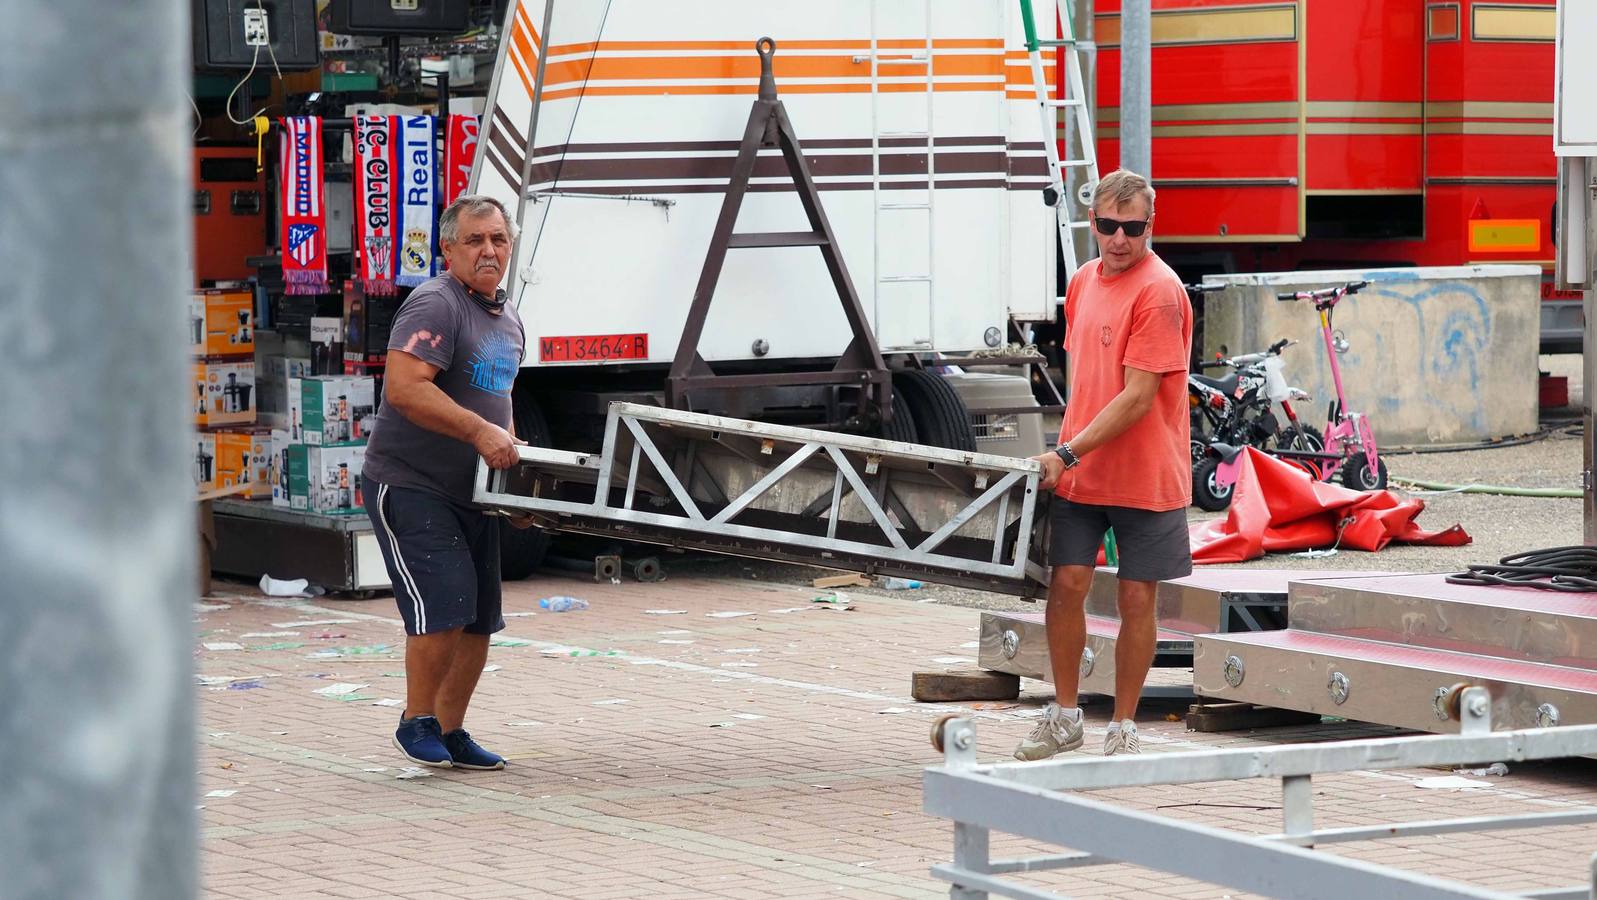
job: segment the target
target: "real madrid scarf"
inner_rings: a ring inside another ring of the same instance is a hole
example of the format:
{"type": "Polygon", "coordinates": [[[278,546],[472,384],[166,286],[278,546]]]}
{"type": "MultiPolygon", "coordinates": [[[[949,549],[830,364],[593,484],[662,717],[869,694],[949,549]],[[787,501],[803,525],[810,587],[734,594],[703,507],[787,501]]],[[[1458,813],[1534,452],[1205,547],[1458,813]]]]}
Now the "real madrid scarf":
{"type": "Polygon", "coordinates": [[[443,207],[447,207],[467,190],[479,133],[479,120],[477,116],[462,114],[451,114],[448,118],[448,124],[445,148],[445,170],[443,207]]]}
{"type": "Polygon", "coordinates": [[[399,165],[400,180],[397,186],[400,236],[396,282],[401,286],[418,286],[436,274],[436,262],[433,248],[436,216],[436,183],[434,137],[434,119],[430,116],[402,117],[400,128],[399,165]]]}
{"type": "Polygon", "coordinates": [[[284,132],[280,145],[280,186],[282,191],[281,254],[286,294],[317,294],[328,292],[325,214],[323,190],[322,123],[320,117],[290,117],[279,120],[284,132]]]}
{"type": "Polygon", "coordinates": [[[394,266],[396,256],[393,188],[397,116],[362,116],[355,121],[356,184],[357,212],[355,225],[357,246],[360,254],[359,274],[368,295],[391,295],[395,293],[394,266]]]}

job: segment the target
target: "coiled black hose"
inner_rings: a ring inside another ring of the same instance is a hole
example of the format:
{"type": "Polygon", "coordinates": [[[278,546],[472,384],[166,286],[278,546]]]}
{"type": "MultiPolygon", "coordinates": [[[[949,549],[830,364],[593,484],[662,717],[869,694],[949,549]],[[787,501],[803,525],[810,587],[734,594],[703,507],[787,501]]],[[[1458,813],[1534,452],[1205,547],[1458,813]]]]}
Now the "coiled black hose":
{"type": "Polygon", "coordinates": [[[1597,546],[1577,545],[1529,551],[1503,557],[1498,564],[1469,564],[1466,572],[1446,576],[1446,581],[1455,584],[1497,586],[1518,586],[1565,592],[1597,592],[1597,546]]]}

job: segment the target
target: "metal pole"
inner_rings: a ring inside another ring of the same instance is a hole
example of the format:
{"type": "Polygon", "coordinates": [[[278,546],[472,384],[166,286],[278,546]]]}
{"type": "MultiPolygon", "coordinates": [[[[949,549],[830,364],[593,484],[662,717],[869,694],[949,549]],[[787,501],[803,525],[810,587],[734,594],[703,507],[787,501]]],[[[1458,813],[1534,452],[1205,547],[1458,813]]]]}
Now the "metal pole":
{"type": "MultiPolygon", "coordinates": [[[[528,184],[535,154],[536,132],[541,106],[541,94],[544,87],[548,47],[552,46],[551,35],[552,10],[555,0],[546,0],[534,85],[526,137],[526,144],[517,195],[514,227],[520,228],[528,195],[528,184]]],[[[507,296],[519,306],[519,300],[516,296],[516,286],[522,242],[519,238],[514,242],[506,286],[507,296]]],[[[500,40],[510,40],[509,22],[500,40]]]]}
{"type": "Polygon", "coordinates": [[[0,356],[8,363],[0,400],[7,426],[0,453],[0,731],[11,738],[0,745],[0,871],[8,898],[184,898],[197,894],[192,628],[196,592],[196,531],[189,399],[194,385],[182,333],[192,282],[190,112],[184,93],[189,74],[189,3],[184,0],[13,0],[0,5],[0,33],[27,34],[0,56],[0,263],[10,281],[0,308],[0,356]]]}
{"type": "Polygon", "coordinates": [[[1121,17],[1121,56],[1120,165],[1151,179],[1151,131],[1150,0],[1124,0],[1121,17]]]}

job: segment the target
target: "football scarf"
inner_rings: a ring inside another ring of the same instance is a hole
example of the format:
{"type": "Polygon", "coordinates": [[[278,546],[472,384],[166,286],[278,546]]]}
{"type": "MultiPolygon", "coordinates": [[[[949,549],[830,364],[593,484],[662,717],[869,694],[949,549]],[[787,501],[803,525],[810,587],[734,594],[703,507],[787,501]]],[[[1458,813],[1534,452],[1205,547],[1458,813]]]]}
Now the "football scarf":
{"type": "Polygon", "coordinates": [[[283,274],[288,294],[320,294],[328,291],[325,213],[323,185],[322,123],[320,117],[287,117],[279,120],[284,132],[280,145],[280,170],[279,184],[282,191],[281,252],[283,274]]]}
{"type": "Polygon", "coordinates": [[[357,213],[355,222],[357,247],[360,253],[359,273],[367,294],[384,296],[394,294],[395,233],[393,179],[397,116],[363,116],[355,121],[356,187],[357,213]]]}
{"type": "Polygon", "coordinates": [[[443,205],[445,209],[467,190],[478,138],[479,128],[479,117],[462,114],[453,114],[448,117],[448,125],[446,138],[444,194],[443,205]]]}
{"type": "Polygon", "coordinates": [[[437,270],[434,249],[436,182],[433,116],[402,116],[399,131],[399,181],[396,187],[396,205],[399,211],[399,245],[396,283],[401,286],[418,286],[434,276],[437,270]]]}

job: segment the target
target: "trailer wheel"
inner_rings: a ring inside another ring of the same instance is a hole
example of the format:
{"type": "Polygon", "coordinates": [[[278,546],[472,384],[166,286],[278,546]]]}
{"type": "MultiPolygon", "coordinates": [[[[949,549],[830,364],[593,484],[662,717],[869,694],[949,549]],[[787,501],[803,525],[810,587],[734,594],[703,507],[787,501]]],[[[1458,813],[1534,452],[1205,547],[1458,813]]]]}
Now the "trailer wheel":
{"type": "MultiPolygon", "coordinates": [[[[542,564],[550,543],[550,534],[539,527],[518,529],[502,521],[500,525],[501,579],[506,580],[522,580],[533,574],[542,564]]],[[[549,427],[535,399],[524,391],[513,396],[513,418],[517,437],[535,446],[551,446],[549,427]]]]}
{"type": "Polygon", "coordinates": [[[1218,484],[1217,471],[1221,460],[1213,456],[1207,456],[1194,465],[1192,477],[1193,481],[1192,488],[1194,504],[1205,511],[1214,512],[1224,510],[1231,503],[1234,485],[1222,487],[1218,484]]]}
{"type": "Polygon", "coordinates": [[[938,374],[919,369],[909,369],[894,373],[893,381],[895,397],[902,396],[914,420],[920,442],[926,445],[961,451],[976,452],[977,448],[967,408],[952,386],[938,374]]]}
{"type": "Polygon", "coordinates": [[[892,396],[892,418],[890,422],[880,423],[877,428],[878,436],[886,440],[915,444],[920,443],[915,421],[901,392],[895,389],[892,396]]]}

